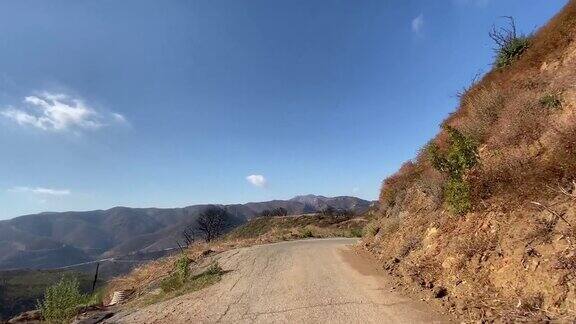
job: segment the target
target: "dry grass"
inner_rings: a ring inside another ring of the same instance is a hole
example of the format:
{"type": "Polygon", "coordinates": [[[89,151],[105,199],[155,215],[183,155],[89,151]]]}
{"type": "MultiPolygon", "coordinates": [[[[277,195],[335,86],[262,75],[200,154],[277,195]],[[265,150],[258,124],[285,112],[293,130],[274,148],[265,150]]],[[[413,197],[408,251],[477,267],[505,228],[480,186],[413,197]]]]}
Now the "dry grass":
{"type": "Polygon", "coordinates": [[[493,126],[504,106],[504,99],[499,87],[493,84],[483,87],[476,87],[469,91],[462,97],[461,102],[462,109],[464,109],[468,112],[466,117],[462,122],[462,129],[468,134],[479,141],[483,141],[492,130],[493,126]]]}
{"type": "MultiPolygon", "coordinates": [[[[472,212],[457,218],[442,207],[442,195],[447,179],[433,169],[426,154],[428,145],[424,147],[415,159],[404,164],[397,173],[384,180],[380,194],[381,218],[372,222],[376,232],[365,236],[365,244],[369,250],[379,255],[392,271],[405,274],[408,282],[424,283],[437,282],[447,287],[456,311],[467,319],[482,320],[500,315],[505,319],[516,320],[523,318],[543,319],[547,316],[565,318],[576,305],[570,301],[576,295],[574,270],[576,250],[576,201],[570,188],[567,194],[559,190],[576,179],[576,88],[576,0],[571,0],[563,10],[531,38],[529,48],[509,66],[491,71],[460,94],[460,107],[443,122],[443,128],[450,126],[479,141],[480,162],[465,174],[464,179],[470,184],[472,212]],[[551,223],[548,214],[529,205],[531,201],[538,201],[561,212],[572,225],[562,221],[551,223]],[[415,237],[424,237],[424,244],[417,245],[415,237]],[[431,231],[438,234],[430,237],[421,234],[431,231]]],[[[449,137],[446,131],[442,131],[432,141],[441,151],[449,147],[449,137]]]]}

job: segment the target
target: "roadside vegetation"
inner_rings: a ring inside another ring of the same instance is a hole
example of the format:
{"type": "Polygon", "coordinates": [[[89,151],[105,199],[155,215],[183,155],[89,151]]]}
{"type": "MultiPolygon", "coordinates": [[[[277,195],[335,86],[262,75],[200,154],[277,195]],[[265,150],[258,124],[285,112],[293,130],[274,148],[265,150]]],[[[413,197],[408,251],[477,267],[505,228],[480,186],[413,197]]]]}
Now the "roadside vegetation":
{"type": "Polygon", "coordinates": [[[226,272],[217,262],[217,255],[222,252],[241,247],[291,240],[311,238],[344,237],[361,237],[364,226],[370,218],[374,217],[375,209],[369,210],[363,215],[354,215],[351,211],[327,208],[316,214],[285,216],[285,211],[280,209],[264,211],[257,217],[227,233],[222,234],[209,240],[204,239],[193,230],[188,229],[182,237],[190,237],[191,244],[186,247],[182,247],[181,253],[148,263],[135,269],[127,275],[112,280],[107,287],[107,299],[115,291],[130,291],[132,296],[125,307],[136,307],[158,302],[201,289],[219,281],[226,272]]]}
{"type": "Polygon", "coordinates": [[[383,181],[379,199],[381,208],[376,217],[364,229],[363,246],[383,260],[384,267],[401,282],[421,289],[449,311],[469,321],[489,321],[498,317],[504,321],[565,319],[574,318],[576,282],[571,261],[576,253],[576,94],[573,85],[576,60],[576,1],[572,0],[556,17],[531,37],[518,34],[513,19],[509,18],[510,26],[492,30],[489,35],[495,42],[496,57],[493,69],[460,93],[460,107],[443,122],[441,132],[427,144],[413,160],[407,162],[394,174],[383,181]]]}
{"type": "Polygon", "coordinates": [[[208,267],[198,274],[194,275],[189,274],[192,261],[187,255],[183,254],[175,261],[171,274],[160,281],[160,289],[152,294],[147,294],[139,303],[146,305],[156,303],[160,301],[170,299],[181,295],[199,290],[211,285],[219,281],[225,272],[218,263],[211,263],[208,267]]]}
{"type": "Polygon", "coordinates": [[[44,320],[50,323],[64,323],[69,321],[74,316],[75,316],[79,308],[87,303],[89,299],[87,295],[80,293],[79,284],[77,279],[73,277],[64,277],[56,284],[47,288],[43,300],[38,305],[38,309],[40,309],[44,320]]]}
{"type": "Polygon", "coordinates": [[[471,207],[469,183],[465,177],[468,171],[478,163],[477,143],[458,130],[450,126],[446,126],[446,131],[448,134],[448,141],[449,148],[444,152],[433,142],[428,149],[432,165],[435,169],[447,175],[448,179],[445,185],[444,192],[444,200],[450,209],[457,214],[463,214],[469,211],[471,207]]]}
{"type": "Polygon", "coordinates": [[[37,305],[39,300],[43,299],[47,288],[58,282],[64,277],[77,279],[81,293],[89,292],[92,284],[93,276],[84,273],[69,271],[47,270],[13,270],[11,271],[4,271],[0,272],[0,319],[8,319],[24,311],[34,309],[37,305]]]}
{"type": "Polygon", "coordinates": [[[317,214],[295,216],[273,217],[259,217],[252,220],[246,224],[237,228],[227,235],[226,239],[256,239],[274,241],[317,237],[315,238],[336,237],[360,237],[366,221],[362,218],[354,218],[354,215],[348,211],[336,210],[332,208],[328,208],[317,214]]]}
{"type": "Polygon", "coordinates": [[[67,323],[84,307],[102,304],[102,293],[98,292],[93,294],[86,294],[82,293],[78,279],[74,276],[67,275],[62,277],[59,282],[47,288],[45,292],[42,300],[38,302],[37,308],[41,311],[42,317],[47,323],[67,323]]]}

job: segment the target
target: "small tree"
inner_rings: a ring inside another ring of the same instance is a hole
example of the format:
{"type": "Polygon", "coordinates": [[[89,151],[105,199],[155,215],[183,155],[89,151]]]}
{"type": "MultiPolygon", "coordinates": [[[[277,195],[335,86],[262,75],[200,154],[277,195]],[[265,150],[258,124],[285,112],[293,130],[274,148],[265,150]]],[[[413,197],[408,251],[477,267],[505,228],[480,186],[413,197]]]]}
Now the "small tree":
{"type": "Polygon", "coordinates": [[[281,207],[277,207],[272,210],[272,215],[275,216],[287,216],[288,214],[288,213],[287,209],[281,207]]]}
{"type": "Polygon", "coordinates": [[[436,145],[432,143],[429,148],[429,152],[431,156],[432,165],[438,170],[447,174],[452,178],[462,178],[465,172],[474,166],[478,161],[477,144],[471,139],[467,137],[460,131],[450,126],[446,126],[445,128],[448,133],[450,146],[447,152],[442,153],[436,145]]]}
{"type": "Polygon", "coordinates": [[[226,210],[218,207],[210,207],[200,215],[196,222],[198,231],[204,238],[207,243],[222,235],[225,231],[230,225],[230,217],[226,210]]]}
{"type": "Polygon", "coordinates": [[[335,216],[337,212],[336,208],[332,207],[333,206],[329,206],[321,210],[321,212],[322,216],[331,217],[335,216]]]}
{"type": "Polygon", "coordinates": [[[337,217],[339,218],[348,219],[353,217],[354,216],[354,212],[352,210],[348,209],[339,209],[336,213],[337,217]]]}
{"type": "Polygon", "coordinates": [[[263,211],[259,213],[259,216],[264,217],[273,217],[286,216],[289,214],[288,213],[287,209],[280,207],[276,207],[278,208],[270,209],[272,210],[268,209],[263,211]]]}
{"type": "Polygon", "coordinates": [[[458,130],[449,126],[445,126],[449,136],[449,142],[450,146],[446,152],[441,152],[437,145],[433,143],[429,146],[429,154],[432,165],[438,170],[448,175],[449,180],[444,189],[444,200],[454,213],[462,214],[471,209],[469,186],[464,177],[467,171],[477,164],[479,159],[477,149],[477,144],[458,130]]]}
{"type": "Polygon", "coordinates": [[[273,216],[272,213],[272,211],[268,209],[265,210],[259,213],[259,216],[264,217],[269,217],[273,216]]]}

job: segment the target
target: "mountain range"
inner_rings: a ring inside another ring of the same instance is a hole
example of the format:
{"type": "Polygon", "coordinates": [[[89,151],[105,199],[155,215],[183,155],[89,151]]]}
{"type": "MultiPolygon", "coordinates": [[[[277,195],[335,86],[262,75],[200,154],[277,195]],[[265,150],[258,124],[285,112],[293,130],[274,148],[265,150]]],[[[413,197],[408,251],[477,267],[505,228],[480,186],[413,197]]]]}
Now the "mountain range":
{"type": "Polygon", "coordinates": [[[331,198],[313,195],[296,196],[289,200],[278,200],[242,204],[220,205],[196,205],[180,208],[139,208],[117,207],[106,210],[100,210],[77,212],[51,212],[22,216],[0,222],[0,270],[28,268],[33,269],[51,269],[106,258],[149,253],[153,254],[177,246],[177,240],[182,240],[181,233],[184,228],[194,224],[201,213],[212,206],[217,206],[226,210],[231,216],[233,225],[241,225],[265,210],[281,207],[286,209],[289,215],[294,215],[317,212],[329,206],[340,209],[347,209],[359,214],[366,212],[373,202],[354,197],[344,196],[331,198]]]}

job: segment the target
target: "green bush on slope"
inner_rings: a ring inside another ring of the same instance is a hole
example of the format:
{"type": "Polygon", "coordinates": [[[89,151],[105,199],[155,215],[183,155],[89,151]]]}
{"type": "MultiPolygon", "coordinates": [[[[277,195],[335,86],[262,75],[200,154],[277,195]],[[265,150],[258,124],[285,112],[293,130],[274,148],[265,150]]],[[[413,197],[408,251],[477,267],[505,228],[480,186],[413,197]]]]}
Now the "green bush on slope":
{"type": "Polygon", "coordinates": [[[463,214],[471,209],[470,194],[470,189],[468,184],[464,177],[467,171],[478,163],[477,143],[458,130],[449,126],[445,126],[449,136],[449,147],[446,152],[442,152],[436,144],[432,143],[428,149],[433,167],[449,176],[449,180],[444,189],[444,201],[455,214],[463,214]]]}
{"type": "Polygon", "coordinates": [[[530,37],[528,36],[517,34],[514,20],[512,17],[504,17],[509,19],[510,27],[506,28],[503,27],[499,28],[493,27],[493,28],[489,35],[498,46],[495,48],[496,56],[494,64],[497,68],[502,68],[510,65],[521,56],[530,45],[530,37]]]}
{"type": "Polygon", "coordinates": [[[54,285],[47,288],[45,294],[43,301],[38,303],[38,307],[41,311],[44,318],[47,322],[54,323],[62,323],[67,321],[75,315],[79,307],[88,303],[90,297],[80,292],[78,278],[68,276],[64,276],[59,282],[54,285]]]}

